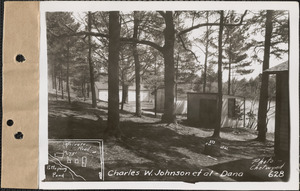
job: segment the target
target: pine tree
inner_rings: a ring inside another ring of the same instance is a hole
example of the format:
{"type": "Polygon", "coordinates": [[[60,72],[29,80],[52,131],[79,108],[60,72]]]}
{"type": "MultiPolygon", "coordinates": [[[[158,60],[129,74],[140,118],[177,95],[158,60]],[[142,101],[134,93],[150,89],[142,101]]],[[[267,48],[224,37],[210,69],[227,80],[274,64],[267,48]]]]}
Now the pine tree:
{"type": "MultiPolygon", "coordinates": [[[[224,69],[228,69],[228,78],[227,93],[228,95],[232,94],[231,83],[232,85],[232,78],[233,74],[238,75],[243,75],[251,73],[254,69],[247,69],[247,67],[251,66],[252,61],[249,61],[247,52],[248,48],[246,44],[247,37],[246,34],[249,28],[249,25],[244,25],[242,26],[235,27],[231,26],[225,26],[225,38],[226,38],[225,42],[224,51],[226,56],[227,62],[224,62],[224,69]]],[[[235,12],[231,11],[226,18],[226,22],[230,23],[234,22],[235,16],[235,12]]]]}

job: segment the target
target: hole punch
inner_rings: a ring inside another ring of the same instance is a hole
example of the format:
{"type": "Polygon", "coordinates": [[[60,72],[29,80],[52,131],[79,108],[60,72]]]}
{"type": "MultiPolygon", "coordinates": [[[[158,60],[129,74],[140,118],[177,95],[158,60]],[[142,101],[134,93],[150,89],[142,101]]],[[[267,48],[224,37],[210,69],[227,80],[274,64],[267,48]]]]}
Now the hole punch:
{"type": "Polygon", "coordinates": [[[23,139],[23,133],[22,132],[18,132],[14,135],[15,139],[23,139]]]}
{"type": "Polygon", "coordinates": [[[24,62],[26,60],[24,56],[22,54],[18,54],[16,57],[16,61],[19,62],[24,62]]]}
{"type": "Polygon", "coordinates": [[[14,121],[10,119],[8,121],[7,119],[7,124],[8,126],[12,126],[14,123],[14,121]]]}

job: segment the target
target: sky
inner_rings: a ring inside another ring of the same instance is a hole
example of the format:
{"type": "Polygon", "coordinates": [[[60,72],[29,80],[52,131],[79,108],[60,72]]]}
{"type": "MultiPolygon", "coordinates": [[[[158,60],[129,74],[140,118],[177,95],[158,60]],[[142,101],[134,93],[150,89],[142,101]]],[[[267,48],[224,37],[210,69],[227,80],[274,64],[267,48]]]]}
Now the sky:
{"type": "MultiPolygon", "coordinates": [[[[257,62],[253,60],[252,65],[246,69],[253,69],[253,72],[249,74],[243,75],[235,75],[236,78],[239,79],[245,78],[248,79],[257,77],[261,72],[262,74],[262,64],[257,62]]],[[[289,59],[287,54],[283,55],[282,59],[275,58],[274,56],[270,56],[270,67],[272,67],[277,65],[289,59]]],[[[188,33],[190,39],[193,41],[193,39],[198,37],[204,34],[206,27],[201,27],[201,28],[194,30],[193,31],[188,33]]],[[[194,51],[197,56],[199,61],[200,61],[200,65],[203,65],[205,56],[203,52],[198,48],[198,47],[194,46],[192,47],[193,53],[194,51]]],[[[74,12],[73,14],[74,20],[80,23],[82,23],[83,22],[85,18],[86,12],[74,12]]],[[[251,35],[250,38],[253,38],[259,40],[264,40],[264,36],[262,34],[259,34],[255,35],[251,35]]],[[[227,81],[228,77],[228,70],[223,70],[223,82],[227,81]]],[[[185,20],[184,28],[185,27],[187,28],[193,25],[191,20],[185,20]]],[[[247,16],[246,14],[245,19],[249,18],[252,16],[252,12],[256,12],[254,11],[248,11],[247,16]]],[[[263,50],[262,48],[258,55],[262,60],[263,56],[263,50]]],[[[250,50],[246,52],[249,56],[254,53],[252,52],[254,51],[250,50]]],[[[237,11],[237,15],[241,15],[244,11],[239,10],[241,11],[237,11]]],[[[219,27],[214,27],[216,31],[216,35],[219,27]]],[[[81,25],[80,29],[85,30],[83,25],[81,25]]],[[[200,76],[202,71],[200,71],[196,73],[200,76]]],[[[213,68],[217,71],[217,65],[213,68]]],[[[201,48],[204,49],[204,47],[200,45],[201,48]]],[[[214,21],[217,18],[213,18],[214,21]]],[[[202,21],[197,21],[200,22],[204,22],[202,21]]],[[[197,24],[196,22],[195,20],[195,24],[197,24]]]]}
{"type": "MultiPolygon", "coordinates": [[[[248,79],[257,77],[258,75],[262,73],[262,64],[253,60],[252,59],[252,64],[246,69],[253,69],[253,72],[249,74],[243,75],[236,75],[236,78],[239,79],[245,78],[248,79]]],[[[277,65],[282,63],[288,60],[288,54],[284,54],[281,59],[275,58],[275,56],[271,55],[270,60],[270,68],[277,65]]],[[[191,38],[195,38],[205,33],[206,27],[202,27],[189,33],[191,37],[191,38]]],[[[204,63],[205,56],[203,52],[198,48],[194,47],[193,50],[199,56],[198,60],[202,63],[204,63]]],[[[253,35],[251,33],[250,38],[252,38],[260,41],[264,41],[264,36],[262,34],[258,33],[259,34],[253,35]]],[[[227,81],[228,77],[228,70],[223,70],[223,81],[227,81]]],[[[263,59],[264,51],[262,47],[258,54],[262,61],[263,59]]],[[[245,53],[247,53],[249,57],[253,54],[254,54],[253,50],[250,49],[250,50],[245,53]]],[[[247,16],[246,14],[245,19],[252,17],[252,13],[248,11],[247,16]]],[[[241,13],[241,11],[236,13],[240,14],[239,15],[243,14],[243,10],[241,13]]],[[[187,22],[187,26],[190,25],[191,27],[191,23],[187,22]]],[[[218,33],[218,27],[215,27],[215,29],[218,33]]],[[[254,29],[249,28],[249,32],[254,29]]],[[[217,66],[215,66],[215,71],[217,71],[217,66]]],[[[283,45],[285,46],[279,46],[282,48],[287,45],[283,45]]],[[[197,73],[201,75],[201,71],[197,73]]],[[[202,44],[202,49],[204,49],[204,47],[202,44]]]]}

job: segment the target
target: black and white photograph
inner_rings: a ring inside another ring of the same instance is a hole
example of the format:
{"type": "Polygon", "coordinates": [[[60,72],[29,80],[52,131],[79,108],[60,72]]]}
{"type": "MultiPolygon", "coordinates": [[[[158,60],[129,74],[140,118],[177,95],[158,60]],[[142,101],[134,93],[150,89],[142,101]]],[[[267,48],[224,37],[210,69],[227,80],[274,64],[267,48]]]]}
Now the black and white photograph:
{"type": "Polygon", "coordinates": [[[170,10],[166,7],[149,10],[138,9],[124,10],[112,9],[108,11],[98,8],[81,11],[45,11],[46,56],[47,84],[47,139],[43,140],[47,146],[47,158],[41,167],[44,171],[42,182],[87,182],[134,181],[183,182],[189,185],[201,182],[289,182],[291,175],[291,128],[299,128],[290,126],[290,90],[291,86],[290,73],[291,65],[299,65],[296,61],[291,62],[291,29],[290,25],[291,15],[289,9],[255,9],[248,7],[236,9],[228,6],[224,9],[184,9],[170,10]]]}

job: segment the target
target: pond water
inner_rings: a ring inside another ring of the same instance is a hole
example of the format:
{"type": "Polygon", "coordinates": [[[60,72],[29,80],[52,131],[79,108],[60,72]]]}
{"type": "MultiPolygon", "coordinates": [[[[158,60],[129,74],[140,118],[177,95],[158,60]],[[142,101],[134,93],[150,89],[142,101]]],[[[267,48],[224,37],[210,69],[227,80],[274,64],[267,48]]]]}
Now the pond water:
{"type": "MultiPolygon", "coordinates": [[[[274,133],[275,129],[275,105],[276,105],[275,101],[271,101],[268,106],[269,110],[267,116],[268,119],[267,132],[272,133],[274,133]]],[[[246,114],[248,113],[248,112],[252,110],[254,115],[256,119],[252,127],[252,128],[256,127],[257,123],[256,124],[258,111],[259,102],[257,101],[253,102],[250,100],[246,100],[246,114]]],[[[251,121],[251,119],[246,115],[246,123],[246,127],[251,121]]]]}

